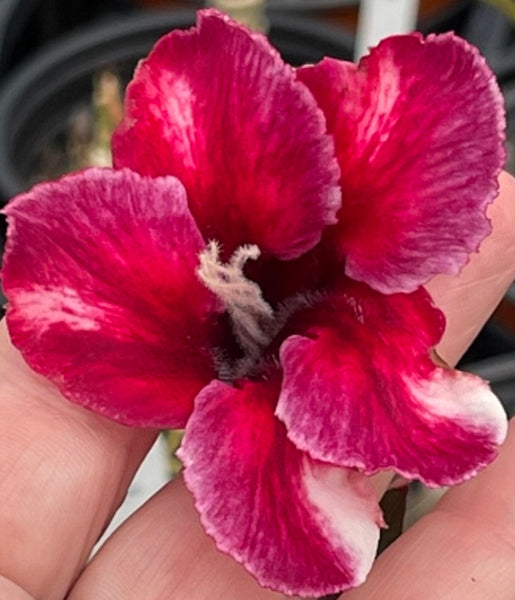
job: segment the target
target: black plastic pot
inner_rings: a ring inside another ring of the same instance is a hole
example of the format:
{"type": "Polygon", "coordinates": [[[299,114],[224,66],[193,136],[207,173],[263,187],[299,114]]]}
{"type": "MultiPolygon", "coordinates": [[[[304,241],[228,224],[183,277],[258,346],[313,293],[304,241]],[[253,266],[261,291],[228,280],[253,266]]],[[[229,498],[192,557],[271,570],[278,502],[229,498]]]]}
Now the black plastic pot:
{"type": "MultiPolygon", "coordinates": [[[[507,323],[505,319],[500,316],[498,310],[485,326],[458,365],[460,369],[475,373],[490,382],[492,388],[501,400],[509,416],[515,416],[515,330],[513,330],[513,323],[507,323]]],[[[510,295],[515,295],[515,289],[507,292],[503,305],[510,301],[510,295]]]]}
{"type": "Polygon", "coordinates": [[[515,24],[508,14],[492,4],[479,0],[472,2],[460,26],[456,28],[457,32],[477,47],[486,59],[501,83],[509,82],[515,76],[515,24]]]}
{"type": "Polygon", "coordinates": [[[490,382],[491,386],[493,390],[501,400],[509,417],[515,416],[515,351],[510,353],[489,357],[482,360],[469,364],[466,368],[490,382]]]}
{"type": "Polygon", "coordinates": [[[28,23],[39,0],[26,0],[22,2],[19,0],[3,0],[0,3],[0,74],[3,74],[9,70],[9,67],[16,58],[16,56],[30,50],[34,43],[34,39],[23,35],[28,23]]]}
{"type": "MultiPolygon", "coordinates": [[[[56,37],[105,15],[123,15],[151,2],[141,0],[0,0],[0,75],[7,73],[22,60],[56,37]]],[[[330,19],[358,6],[360,0],[267,0],[267,8],[271,14],[304,14],[312,17],[323,16],[330,19]]],[[[443,7],[429,11],[428,6],[422,5],[423,17],[417,27],[423,31],[439,31],[459,28],[468,7],[473,4],[473,0],[455,0],[443,7]],[[423,18],[429,12],[431,17],[423,18]]],[[[177,4],[197,9],[205,5],[205,0],[177,0],[177,4]]]]}
{"type": "MultiPolygon", "coordinates": [[[[138,59],[144,56],[159,37],[173,28],[187,28],[195,22],[194,12],[179,13],[174,12],[142,13],[122,19],[112,20],[86,28],[51,45],[20,66],[5,84],[0,95],[0,197],[3,202],[32,185],[38,172],[38,161],[44,146],[63,138],[71,114],[82,106],[88,106],[91,100],[93,76],[103,66],[113,67],[125,82],[129,80],[138,59]]],[[[316,61],[327,55],[348,59],[352,56],[352,40],[343,31],[296,17],[276,15],[271,22],[270,40],[279,49],[286,61],[296,65],[316,61]]]]}
{"type": "Polygon", "coordinates": [[[58,36],[101,16],[116,13],[126,12],[133,8],[133,0],[0,0],[0,75],[7,73],[18,63],[46,43],[58,36]]]}

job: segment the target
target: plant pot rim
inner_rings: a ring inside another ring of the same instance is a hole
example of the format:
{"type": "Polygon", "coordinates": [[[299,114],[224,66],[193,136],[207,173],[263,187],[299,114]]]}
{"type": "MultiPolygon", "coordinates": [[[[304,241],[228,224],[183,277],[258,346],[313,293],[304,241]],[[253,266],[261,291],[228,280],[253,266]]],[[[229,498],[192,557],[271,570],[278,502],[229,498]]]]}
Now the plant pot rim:
{"type": "MultiPolygon", "coordinates": [[[[154,42],[149,36],[155,33],[155,41],[169,30],[176,28],[186,28],[195,24],[195,10],[161,10],[129,14],[121,18],[107,18],[85,25],[47,44],[38,52],[27,58],[13,69],[0,88],[0,193],[4,201],[27,188],[12,151],[25,118],[30,114],[34,114],[34,107],[41,103],[40,98],[51,89],[52,82],[51,73],[56,80],[64,72],[70,80],[77,80],[86,72],[91,72],[92,63],[99,65],[110,60],[112,52],[116,62],[117,54],[129,48],[143,58],[154,42]],[[20,108],[24,101],[24,109],[20,108]]],[[[343,51],[352,49],[352,35],[342,29],[298,16],[274,13],[271,17],[271,38],[279,35],[291,43],[297,39],[318,41],[343,51]]],[[[55,89],[63,89],[65,85],[59,78],[55,89]]]]}

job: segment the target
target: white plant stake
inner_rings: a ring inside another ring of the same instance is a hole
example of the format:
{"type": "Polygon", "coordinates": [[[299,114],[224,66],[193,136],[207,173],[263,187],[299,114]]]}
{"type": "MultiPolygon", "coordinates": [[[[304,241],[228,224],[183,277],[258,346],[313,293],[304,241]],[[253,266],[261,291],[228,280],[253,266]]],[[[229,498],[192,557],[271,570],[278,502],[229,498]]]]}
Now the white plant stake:
{"type": "Polygon", "coordinates": [[[376,45],[381,40],[390,35],[408,33],[415,29],[418,12],[419,0],[361,0],[355,49],[355,61],[368,53],[369,48],[376,45]]]}

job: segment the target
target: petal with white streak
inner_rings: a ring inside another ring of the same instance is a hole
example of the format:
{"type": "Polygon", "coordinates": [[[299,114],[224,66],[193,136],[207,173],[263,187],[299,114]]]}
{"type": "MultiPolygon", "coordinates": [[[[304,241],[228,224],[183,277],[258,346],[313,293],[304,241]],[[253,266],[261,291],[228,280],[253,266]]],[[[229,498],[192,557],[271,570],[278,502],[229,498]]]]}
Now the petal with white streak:
{"type": "Polygon", "coordinates": [[[184,189],[174,177],[153,179],[142,177],[127,170],[92,169],[67,176],[56,182],[42,184],[13,200],[6,208],[9,230],[2,275],[5,293],[8,299],[7,322],[12,339],[32,368],[52,380],[69,399],[124,424],[157,427],[182,427],[191,412],[194,396],[214,375],[210,348],[212,327],[217,308],[216,298],[197,280],[198,254],[205,244],[188,210],[184,189]]]}
{"type": "Polygon", "coordinates": [[[185,464],[185,482],[194,495],[204,528],[214,539],[219,549],[231,555],[248,569],[262,585],[287,594],[318,596],[360,584],[370,569],[376,550],[381,519],[376,497],[366,477],[352,470],[336,468],[310,459],[308,455],[297,450],[287,438],[284,426],[274,416],[274,404],[280,389],[276,378],[261,382],[247,382],[236,388],[215,380],[198,395],[194,411],[187,425],[180,456],[185,464]]]}
{"type": "Polygon", "coordinates": [[[298,318],[297,328],[302,334],[289,336],[282,345],[280,354],[284,377],[276,414],[285,423],[289,437],[298,448],[307,452],[314,458],[342,466],[357,468],[369,474],[382,469],[393,469],[407,478],[419,478],[429,485],[454,484],[468,478],[494,459],[506,433],[507,421],[501,404],[484,381],[473,375],[435,366],[429,356],[441,333],[442,314],[432,306],[429,296],[422,289],[415,293],[384,296],[361,284],[349,283],[345,291],[334,295],[298,318]]]}

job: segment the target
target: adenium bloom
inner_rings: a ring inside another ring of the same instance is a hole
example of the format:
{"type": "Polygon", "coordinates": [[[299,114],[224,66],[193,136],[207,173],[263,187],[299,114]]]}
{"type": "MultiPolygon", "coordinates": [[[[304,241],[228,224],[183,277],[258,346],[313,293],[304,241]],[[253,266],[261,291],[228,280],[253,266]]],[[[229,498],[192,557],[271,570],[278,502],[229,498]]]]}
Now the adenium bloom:
{"type": "Polygon", "coordinates": [[[37,186],[13,200],[6,209],[10,225],[2,278],[9,301],[7,320],[12,339],[32,368],[50,378],[67,398],[130,427],[186,428],[180,455],[203,525],[221,550],[234,556],[264,585],[285,593],[309,596],[331,593],[361,583],[372,565],[382,520],[370,476],[384,469],[434,485],[459,483],[493,460],[506,432],[505,413],[485,382],[472,375],[437,366],[432,354],[444,331],[444,318],[422,286],[437,273],[457,274],[491,229],[484,211],[497,193],[497,177],[504,159],[502,99],[492,75],[477,51],[452,34],[389,37],[357,65],[330,59],[296,70],[285,64],[263,36],[251,33],[214,10],[200,11],[197,27],[165,35],[139,66],[126,94],[125,118],[113,138],[114,169],[91,169],[37,186]]]}

